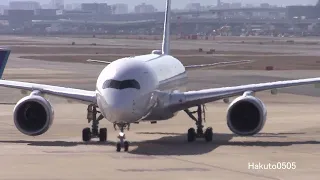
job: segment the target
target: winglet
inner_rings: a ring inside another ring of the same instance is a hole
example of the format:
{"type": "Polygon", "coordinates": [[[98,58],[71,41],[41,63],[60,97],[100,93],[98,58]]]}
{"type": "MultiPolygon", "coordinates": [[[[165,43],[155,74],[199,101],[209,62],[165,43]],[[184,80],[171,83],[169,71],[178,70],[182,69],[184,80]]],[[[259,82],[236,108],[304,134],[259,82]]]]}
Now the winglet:
{"type": "Polygon", "coordinates": [[[170,27],[171,11],[171,0],[166,0],[166,4],[165,17],[164,26],[163,35],[162,50],[162,54],[166,55],[170,54],[170,27]]]}
{"type": "Polygon", "coordinates": [[[8,60],[9,56],[11,52],[11,50],[2,48],[0,48],[0,79],[2,79],[2,76],[8,60]]]}

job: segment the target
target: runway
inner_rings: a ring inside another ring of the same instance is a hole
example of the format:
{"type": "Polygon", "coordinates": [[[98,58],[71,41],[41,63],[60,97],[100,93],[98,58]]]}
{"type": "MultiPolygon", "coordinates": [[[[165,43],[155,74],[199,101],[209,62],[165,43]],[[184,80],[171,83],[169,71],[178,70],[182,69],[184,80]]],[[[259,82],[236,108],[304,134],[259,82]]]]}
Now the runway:
{"type": "MultiPolygon", "coordinates": [[[[89,144],[81,142],[81,129],[87,126],[85,119],[85,106],[74,104],[54,104],[57,116],[54,125],[44,136],[34,138],[21,135],[15,128],[11,119],[12,106],[1,106],[1,127],[0,154],[2,161],[0,176],[4,179],[42,179],[103,179],[110,177],[117,179],[127,179],[134,176],[144,179],[161,179],[165,177],[178,179],[193,178],[209,179],[213,177],[220,179],[232,179],[236,178],[255,179],[298,179],[302,176],[306,179],[315,179],[319,174],[318,168],[319,156],[319,130],[318,121],[320,117],[317,106],[319,100],[308,104],[290,103],[268,103],[269,117],[264,130],[257,136],[248,138],[236,137],[227,129],[225,122],[226,105],[218,103],[214,106],[209,106],[207,113],[207,125],[213,127],[215,132],[213,142],[208,144],[200,140],[191,144],[187,143],[185,133],[188,127],[193,127],[193,122],[183,113],[170,121],[160,123],[153,125],[145,123],[132,126],[127,136],[131,142],[130,153],[115,153],[116,134],[111,125],[105,122],[101,124],[108,127],[109,131],[108,137],[111,142],[104,144],[94,142],[89,144]],[[296,163],[296,169],[260,170],[248,169],[248,163],[276,164],[279,162],[296,163]]],[[[288,96],[285,98],[300,99],[299,97],[288,96]]]]}
{"type": "MultiPolygon", "coordinates": [[[[213,126],[214,135],[212,143],[206,143],[201,139],[191,144],[186,142],[186,133],[189,127],[194,127],[194,122],[183,112],[173,119],[155,124],[144,123],[131,125],[131,129],[125,134],[131,143],[129,153],[115,153],[115,146],[117,131],[113,130],[113,126],[105,120],[101,122],[100,127],[108,127],[108,143],[91,142],[87,144],[81,141],[81,130],[89,125],[86,119],[86,105],[70,103],[61,98],[49,97],[55,110],[55,120],[50,130],[44,135],[37,137],[28,137],[22,134],[15,128],[12,118],[12,111],[15,105],[0,105],[0,144],[1,168],[0,179],[49,179],[140,179],[242,179],[296,179],[315,180],[319,178],[320,145],[319,107],[320,99],[320,90],[311,85],[280,90],[278,95],[274,96],[267,91],[256,95],[264,101],[268,109],[268,119],[262,132],[254,137],[238,137],[232,134],[226,124],[226,112],[228,105],[218,101],[207,105],[207,126],[213,126]],[[295,164],[297,168],[285,169],[250,169],[248,164],[276,165],[283,162],[290,165],[295,164]]],[[[51,84],[91,90],[95,88],[96,79],[104,66],[92,64],[55,62],[20,59],[13,53],[9,61],[3,77],[7,79],[51,84]]],[[[188,72],[189,78],[188,89],[193,90],[200,89],[288,79],[315,77],[319,76],[318,71],[294,70],[290,72],[286,71],[232,70],[197,70],[188,72]]],[[[17,90],[0,88],[0,97],[2,103],[15,103],[24,96],[17,90]]],[[[66,38],[62,42],[73,41],[66,38]]]]}

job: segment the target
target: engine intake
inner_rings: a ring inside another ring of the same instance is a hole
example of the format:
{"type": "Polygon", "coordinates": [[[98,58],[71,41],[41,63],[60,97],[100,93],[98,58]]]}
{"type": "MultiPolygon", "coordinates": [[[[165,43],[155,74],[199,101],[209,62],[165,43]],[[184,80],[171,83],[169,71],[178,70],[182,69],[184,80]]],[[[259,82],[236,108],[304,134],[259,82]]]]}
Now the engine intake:
{"type": "Polygon", "coordinates": [[[22,98],[17,104],[14,109],[14,121],[15,125],[20,132],[27,135],[32,136],[37,136],[45,133],[49,129],[52,124],[54,117],[54,113],[53,109],[51,105],[46,99],[41,96],[32,94],[32,95],[22,98]]]}
{"type": "Polygon", "coordinates": [[[248,94],[244,94],[244,95],[237,98],[230,104],[228,109],[227,116],[227,124],[230,130],[234,133],[238,135],[244,136],[248,136],[256,134],[260,132],[263,128],[266,120],[267,112],[265,106],[261,100],[253,96],[248,94]]]}

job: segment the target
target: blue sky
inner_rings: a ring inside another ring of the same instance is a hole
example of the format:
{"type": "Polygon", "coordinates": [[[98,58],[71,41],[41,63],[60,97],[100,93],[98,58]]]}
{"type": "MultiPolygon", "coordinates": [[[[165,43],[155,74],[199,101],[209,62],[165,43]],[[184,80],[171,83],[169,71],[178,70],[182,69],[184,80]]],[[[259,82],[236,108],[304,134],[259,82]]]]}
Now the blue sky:
{"type": "MultiPolygon", "coordinates": [[[[154,5],[158,8],[161,9],[165,4],[165,0],[65,0],[66,5],[67,4],[75,3],[90,2],[105,2],[113,4],[114,3],[126,3],[130,5],[130,7],[132,7],[137,4],[144,2],[149,3],[154,5]]],[[[222,0],[222,2],[242,2],[243,4],[250,3],[254,4],[267,3],[278,5],[287,6],[285,5],[302,4],[316,4],[317,0],[222,0]]],[[[215,5],[217,1],[215,0],[172,0],[172,2],[173,8],[184,7],[187,3],[194,2],[199,2],[204,5],[215,5]]],[[[0,4],[7,4],[11,1],[15,1],[13,0],[0,0],[0,4]]],[[[35,0],[38,1],[42,4],[46,4],[50,2],[50,0],[35,0]]],[[[27,0],[18,0],[21,1],[29,1],[27,0]]]]}

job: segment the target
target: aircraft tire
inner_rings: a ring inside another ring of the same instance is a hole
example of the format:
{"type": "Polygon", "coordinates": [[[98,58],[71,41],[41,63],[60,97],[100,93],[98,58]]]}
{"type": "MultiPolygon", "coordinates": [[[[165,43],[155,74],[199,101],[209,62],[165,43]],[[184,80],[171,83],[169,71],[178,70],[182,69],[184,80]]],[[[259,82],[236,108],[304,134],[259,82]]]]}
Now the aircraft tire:
{"type": "Polygon", "coordinates": [[[116,151],[119,152],[121,151],[121,143],[119,141],[116,145],[116,151]]]}
{"type": "Polygon", "coordinates": [[[91,132],[90,128],[84,128],[82,132],[82,140],[85,142],[87,142],[91,140],[91,132]]]}
{"type": "Polygon", "coordinates": [[[207,142],[211,142],[213,137],[213,131],[211,127],[208,127],[205,132],[204,135],[204,137],[207,142]]]}
{"type": "Polygon", "coordinates": [[[107,128],[100,128],[99,134],[99,138],[100,142],[104,142],[107,141],[107,128]]]}
{"type": "Polygon", "coordinates": [[[196,137],[196,132],[194,128],[190,128],[188,131],[187,138],[188,142],[192,142],[195,141],[196,137]]]}
{"type": "Polygon", "coordinates": [[[130,142],[126,141],[124,143],[124,150],[126,153],[129,149],[129,143],[130,142]]]}

